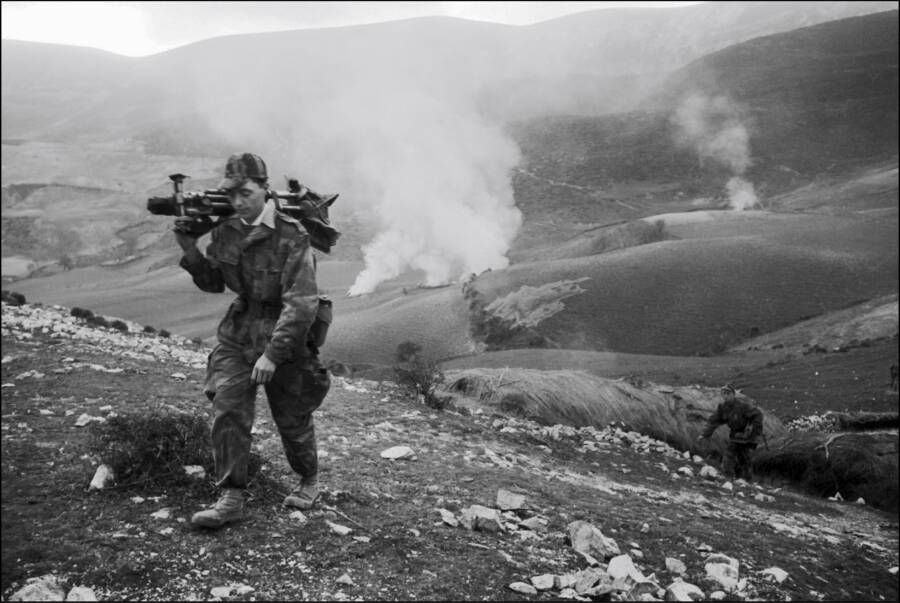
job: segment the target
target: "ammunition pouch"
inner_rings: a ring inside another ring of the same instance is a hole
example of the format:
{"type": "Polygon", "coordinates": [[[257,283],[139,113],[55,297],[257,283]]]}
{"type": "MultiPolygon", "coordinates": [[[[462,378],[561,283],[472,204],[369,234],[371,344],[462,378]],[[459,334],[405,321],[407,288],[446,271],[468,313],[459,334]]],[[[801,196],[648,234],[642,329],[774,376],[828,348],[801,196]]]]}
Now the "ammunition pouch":
{"type": "Polygon", "coordinates": [[[332,301],[323,295],[318,298],[318,306],[316,316],[309,330],[307,341],[313,345],[318,349],[324,345],[330,325],[332,321],[332,301]]]}

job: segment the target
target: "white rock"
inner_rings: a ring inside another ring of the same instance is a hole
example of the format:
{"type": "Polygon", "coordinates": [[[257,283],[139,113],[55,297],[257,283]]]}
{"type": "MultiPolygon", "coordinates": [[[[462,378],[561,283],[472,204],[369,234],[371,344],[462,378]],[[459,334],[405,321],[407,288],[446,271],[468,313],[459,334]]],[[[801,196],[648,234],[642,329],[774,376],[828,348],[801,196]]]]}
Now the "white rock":
{"type": "Polygon", "coordinates": [[[856,504],[865,505],[866,503],[865,499],[861,497],[860,497],[856,500],[856,504]]]}
{"type": "Polygon", "coordinates": [[[715,554],[708,557],[705,566],[707,577],[717,582],[727,590],[734,590],[738,586],[739,574],[738,569],[739,565],[737,561],[724,555],[715,554]]]}
{"type": "Polygon", "coordinates": [[[243,595],[248,594],[255,591],[253,587],[243,584],[236,585],[235,593],[240,596],[243,595]]]}
{"type": "Polygon", "coordinates": [[[52,575],[48,575],[42,577],[30,579],[28,584],[14,593],[10,598],[10,601],[63,601],[66,594],[57,577],[52,575]]]}
{"type": "Polygon", "coordinates": [[[457,527],[459,523],[454,514],[450,511],[442,508],[438,508],[437,511],[441,514],[442,520],[445,524],[449,525],[452,527],[457,527]]]}
{"type": "Polygon", "coordinates": [[[610,560],[606,571],[613,580],[629,578],[635,582],[643,582],[647,580],[643,575],[634,565],[630,556],[625,554],[614,557],[610,560]]]}
{"type": "Polygon", "coordinates": [[[371,538],[366,536],[355,536],[352,538],[356,541],[363,543],[369,543],[371,540],[371,538]]]}
{"type": "Polygon", "coordinates": [[[704,465],[700,470],[699,475],[706,479],[715,479],[719,476],[719,472],[716,468],[709,465],[704,465]]]}
{"type": "Polygon", "coordinates": [[[206,473],[204,468],[199,465],[187,465],[182,467],[188,476],[192,476],[198,479],[202,479],[206,477],[206,473]]]}
{"type": "Polygon", "coordinates": [[[668,586],[665,593],[665,601],[692,601],[706,599],[703,591],[693,584],[682,581],[678,579],[668,586]]]}
{"type": "Polygon", "coordinates": [[[551,590],[554,586],[556,577],[552,574],[542,574],[542,575],[531,577],[530,581],[534,588],[540,591],[551,590]]]}
{"type": "Polygon", "coordinates": [[[601,560],[618,555],[621,553],[617,543],[612,539],[607,537],[597,528],[588,522],[579,520],[572,522],[567,526],[567,530],[571,544],[573,549],[581,553],[586,554],[600,558],[601,560]]]}
{"type": "Polygon", "coordinates": [[[326,522],[330,529],[336,533],[342,536],[346,535],[352,532],[352,529],[326,520],[326,522]]]}
{"type": "Polygon", "coordinates": [[[682,466],[677,469],[678,472],[683,475],[687,477],[693,477],[694,473],[692,468],[688,466],[682,466]]]}
{"type": "Polygon", "coordinates": [[[648,533],[650,529],[650,527],[648,523],[643,523],[640,529],[641,534],[642,533],[648,533]]]}
{"type": "Polygon", "coordinates": [[[530,595],[534,595],[538,592],[532,585],[522,582],[514,582],[508,585],[509,589],[520,594],[530,595]]]}
{"type": "Polygon", "coordinates": [[[170,375],[170,378],[178,380],[183,380],[187,379],[187,377],[184,373],[180,372],[177,372],[170,375]]]}
{"type": "Polygon", "coordinates": [[[101,417],[92,416],[86,413],[82,413],[75,422],[75,426],[79,427],[83,427],[87,425],[92,422],[104,422],[107,420],[105,418],[101,417]]]}
{"type": "Polygon", "coordinates": [[[297,510],[292,512],[288,515],[289,518],[299,522],[300,523],[305,523],[308,521],[306,517],[301,511],[297,510]]]}
{"type": "Polygon", "coordinates": [[[529,517],[529,518],[519,521],[518,525],[529,530],[536,532],[541,532],[545,530],[546,526],[544,521],[537,517],[529,517]]]}
{"type": "Polygon", "coordinates": [[[80,586],[76,586],[71,589],[66,597],[65,601],[98,601],[94,592],[91,588],[80,586]]]}
{"type": "Polygon", "coordinates": [[[760,572],[763,576],[763,579],[767,581],[773,581],[780,584],[788,577],[788,573],[782,569],[774,566],[769,568],[765,569],[760,572]]]}
{"type": "Polygon", "coordinates": [[[409,446],[394,446],[383,451],[379,454],[383,458],[392,460],[407,459],[411,459],[415,457],[414,451],[409,446]]]}
{"type": "Polygon", "coordinates": [[[142,503],[146,500],[143,497],[139,496],[135,496],[130,498],[130,499],[133,503],[138,504],[142,503]]]}
{"type": "Polygon", "coordinates": [[[493,532],[500,532],[504,531],[504,527],[502,519],[497,509],[489,508],[479,505],[472,505],[462,511],[460,522],[466,529],[493,532]]]}
{"type": "Polygon", "coordinates": [[[898,575],[898,566],[894,566],[888,569],[888,571],[893,575],[898,575]]]}
{"type": "Polygon", "coordinates": [[[670,557],[665,557],[665,562],[666,568],[670,573],[682,575],[686,573],[687,569],[685,564],[681,560],[674,558],[670,557]]]}
{"type": "Polygon", "coordinates": [[[112,468],[105,464],[101,464],[96,471],[89,486],[89,490],[99,490],[103,489],[114,481],[114,476],[112,468]]]}
{"type": "Polygon", "coordinates": [[[233,590],[231,586],[223,586],[219,587],[213,587],[210,591],[213,597],[221,598],[225,598],[231,595],[232,590],[233,590]]]}
{"type": "Polygon", "coordinates": [[[171,514],[172,510],[170,507],[165,507],[156,512],[152,513],[150,516],[157,519],[163,520],[167,520],[171,518],[171,514]]]}
{"type": "Polygon", "coordinates": [[[692,459],[695,464],[702,464],[705,462],[703,457],[702,457],[698,455],[693,455],[692,459]]]}
{"type": "Polygon", "coordinates": [[[497,506],[501,511],[516,510],[523,508],[525,501],[525,497],[522,495],[513,493],[503,489],[499,489],[497,493],[496,500],[497,506]]]}
{"type": "Polygon", "coordinates": [[[724,600],[727,595],[724,591],[720,590],[716,590],[718,591],[713,591],[710,595],[709,599],[715,601],[724,600]]]}
{"type": "Polygon", "coordinates": [[[354,586],[356,585],[348,573],[344,573],[335,581],[339,584],[350,586],[354,586]]]}
{"type": "Polygon", "coordinates": [[[728,491],[733,491],[734,487],[732,483],[733,482],[727,481],[721,485],[722,488],[728,491]]]}

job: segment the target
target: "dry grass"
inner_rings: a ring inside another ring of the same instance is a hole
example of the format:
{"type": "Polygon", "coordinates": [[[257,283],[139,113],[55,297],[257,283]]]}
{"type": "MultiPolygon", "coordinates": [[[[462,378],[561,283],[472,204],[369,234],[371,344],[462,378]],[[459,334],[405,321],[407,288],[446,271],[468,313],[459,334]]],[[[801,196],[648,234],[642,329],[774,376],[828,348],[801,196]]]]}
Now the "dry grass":
{"type": "MultiPolygon", "coordinates": [[[[463,394],[506,412],[543,423],[602,427],[615,423],[663,441],[679,449],[715,453],[721,453],[726,441],[727,429],[718,430],[711,441],[700,448],[696,441],[707,419],[722,399],[717,389],[694,387],[662,387],[654,384],[605,379],[578,371],[544,371],[521,369],[471,369],[448,374],[447,391],[463,394]]],[[[769,438],[781,437],[788,432],[782,423],[771,413],[765,413],[764,431],[769,438]]]]}

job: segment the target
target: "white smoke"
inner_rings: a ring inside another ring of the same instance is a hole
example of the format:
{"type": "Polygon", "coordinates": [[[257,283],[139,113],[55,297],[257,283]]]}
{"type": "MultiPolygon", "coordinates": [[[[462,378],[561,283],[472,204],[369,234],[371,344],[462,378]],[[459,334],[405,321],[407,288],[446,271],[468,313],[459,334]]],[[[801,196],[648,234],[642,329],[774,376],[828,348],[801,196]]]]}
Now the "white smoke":
{"type": "Polygon", "coordinates": [[[758,204],[753,185],[742,177],[752,163],[748,132],[742,121],[738,108],[728,97],[720,95],[712,97],[703,95],[693,95],[684,99],[677,109],[672,119],[676,127],[676,143],[695,149],[702,165],[706,160],[710,160],[729,169],[734,176],[727,182],[726,188],[729,198],[729,206],[738,211],[752,208],[758,204]]]}
{"type": "Polygon", "coordinates": [[[341,193],[340,201],[332,209],[332,218],[349,211],[365,217],[375,234],[363,247],[365,266],[348,292],[352,295],[370,293],[381,283],[414,268],[424,272],[426,285],[444,284],[489,269],[507,267],[506,253],[521,226],[521,215],[515,205],[510,177],[520,158],[519,149],[510,137],[476,110],[475,83],[451,73],[421,73],[396,69],[396,62],[382,57],[353,71],[336,75],[324,67],[308,66],[304,77],[291,82],[257,73],[257,79],[272,85],[240,87],[204,82],[201,109],[220,134],[235,145],[235,152],[246,150],[261,155],[269,166],[270,178],[296,174],[315,191],[341,193]]]}

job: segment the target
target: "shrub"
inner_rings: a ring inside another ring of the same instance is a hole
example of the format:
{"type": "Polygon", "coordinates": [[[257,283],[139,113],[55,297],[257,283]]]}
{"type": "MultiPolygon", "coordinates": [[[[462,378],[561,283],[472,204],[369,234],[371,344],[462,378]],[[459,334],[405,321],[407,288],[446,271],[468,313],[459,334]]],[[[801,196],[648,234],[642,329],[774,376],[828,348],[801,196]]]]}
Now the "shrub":
{"type": "Polygon", "coordinates": [[[2,301],[14,306],[18,306],[26,304],[26,299],[24,295],[18,292],[2,291],[2,301]]]}
{"type": "Polygon", "coordinates": [[[112,328],[124,332],[128,332],[128,327],[126,323],[120,320],[114,320],[109,323],[109,326],[112,328]]]}
{"type": "Polygon", "coordinates": [[[156,333],[156,329],[149,325],[147,325],[143,327],[143,332],[146,333],[150,334],[154,334],[156,333]]]}
{"type": "Polygon", "coordinates": [[[87,309],[82,308],[78,307],[73,307],[69,313],[74,317],[83,319],[88,320],[94,316],[93,312],[87,309]]]}
{"type": "Polygon", "coordinates": [[[87,320],[88,323],[94,326],[101,327],[109,327],[109,323],[103,316],[97,315],[92,314],[87,320]]]}
{"type": "Polygon", "coordinates": [[[160,337],[165,338],[169,338],[171,334],[167,330],[163,329],[160,329],[158,333],[160,337]]]}
{"type": "Polygon", "coordinates": [[[202,465],[209,473],[213,465],[208,424],[205,416],[157,410],[142,412],[134,412],[111,417],[104,423],[93,425],[89,447],[103,462],[112,468],[118,485],[125,486],[188,483],[192,478],[183,471],[183,465],[202,465]]]}
{"type": "Polygon", "coordinates": [[[445,375],[440,370],[436,361],[421,354],[421,345],[410,341],[404,341],[398,345],[395,356],[394,372],[398,383],[409,390],[414,396],[422,395],[426,405],[437,410],[443,410],[448,402],[448,398],[437,395],[437,387],[445,381],[445,375]]]}

